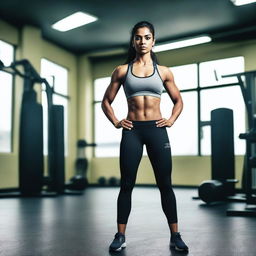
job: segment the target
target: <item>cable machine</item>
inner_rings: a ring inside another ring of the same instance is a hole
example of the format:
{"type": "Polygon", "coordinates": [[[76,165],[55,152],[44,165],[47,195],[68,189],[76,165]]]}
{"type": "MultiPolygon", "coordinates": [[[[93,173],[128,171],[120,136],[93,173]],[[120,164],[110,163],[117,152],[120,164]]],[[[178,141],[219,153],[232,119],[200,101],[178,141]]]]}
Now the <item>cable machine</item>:
{"type": "Polygon", "coordinates": [[[227,210],[227,215],[232,216],[256,216],[256,71],[248,71],[250,72],[236,73],[237,74],[224,75],[221,77],[237,77],[239,86],[240,86],[246,107],[248,120],[248,131],[239,135],[239,139],[246,139],[246,153],[243,172],[244,177],[245,195],[245,200],[246,206],[242,209],[235,208],[227,210]]]}

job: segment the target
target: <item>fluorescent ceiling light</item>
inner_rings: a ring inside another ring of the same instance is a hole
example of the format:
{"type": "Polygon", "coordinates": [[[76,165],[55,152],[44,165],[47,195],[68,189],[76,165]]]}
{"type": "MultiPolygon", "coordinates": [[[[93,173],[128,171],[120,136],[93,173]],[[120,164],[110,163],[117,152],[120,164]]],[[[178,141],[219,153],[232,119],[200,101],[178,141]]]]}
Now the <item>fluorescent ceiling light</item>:
{"type": "Polygon", "coordinates": [[[206,43],[211,41],[212,39],[208,36],[202,36],[194,38],[188,39],[187,39],[179,41],[172,42],[170,43],[162,44],[154,46],[154,50],[152,51],[156,52],[165,51],[179,48],[186,47],[194,45],[206,43]]]}
{"type": "Polygon", "coordinates": [[[81,12],[77,12],[59,21],[52,25],[52,28],[63,32],[79,27],[92,22],[96,21],[98,18],[94,16],[81,12]]]}
{"type": "Polygon", "coordinates": [[[256,0],[230,0],[232,1],[234,5],[239,6],[248,4],[253,3],[255,3],[256,1],[256,0]]]}

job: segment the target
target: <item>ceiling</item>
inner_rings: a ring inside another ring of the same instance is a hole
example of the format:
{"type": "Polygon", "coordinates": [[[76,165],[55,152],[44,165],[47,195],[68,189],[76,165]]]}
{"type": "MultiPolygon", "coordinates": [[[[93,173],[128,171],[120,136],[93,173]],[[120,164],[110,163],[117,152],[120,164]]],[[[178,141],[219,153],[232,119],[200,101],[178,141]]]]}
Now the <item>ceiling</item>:
{"type": "Polygon", "coordinates": [[[228,0],[160,0],[156,1],[148,0],[131,0],[127,1],[115,0],[15,0],[9,0],[7,1],[0,1],[0,18],[20,28],[25,25],[34,25],[41,29],[43,38],[60,46],[76,54],[87,53],[122,48],[127,48],[131,29],[139,21],[146,20],[150,22],[154,25],[156,32],[156,43],[204,34],[208,34],[212,36],[214,41],[230,41],[256,38],[256,4],[252,4],[236,7],[228,0]],[[51,28],[51,25],[57,21],[77,11],[82,11],[98,17],[97,21],[81,27],[65,32],[60,32],[51,28]]]}

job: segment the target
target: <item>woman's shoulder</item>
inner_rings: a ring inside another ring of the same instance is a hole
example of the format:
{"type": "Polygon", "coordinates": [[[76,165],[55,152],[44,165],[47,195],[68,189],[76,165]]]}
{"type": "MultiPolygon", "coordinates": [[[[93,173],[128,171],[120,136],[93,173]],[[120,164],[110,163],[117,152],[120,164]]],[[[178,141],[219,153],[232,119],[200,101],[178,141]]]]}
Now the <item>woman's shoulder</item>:
{"type": "Polygon", "coordinates": [[[116,72],[119,77],[122,77],[126,75],[128,67],[128,64],[123,64],[116,66],[114,70],[114,72],[116,72]]]}
{"type": "Polygon", "coordinates": [[[128,66],[128,64],[120,64],[122,65],[118,65],[117,68],[118,68],[120,72],[125,72],[126,73],[128,66]]]}
{"type": "Polygon", "coordinates": [[[157,68],[163,72],[167,72],[171,69],[169,67],[162,65],[157,64],[157,68]]]}
{"type": "Polygon", "coordinates": [[[111,78],[111,79],[116,81],[120,81],[120,83],[124,83],[123,82],[126,76],[128,67],[128,64],[122,64],[124,65],[119,65],[115,67],[112,73],[111,78]]]}
{"type": "Polygon", "coordinates": [[[167,76],[168,76],[168,74],[169,68],[165,66],[157,64],[157,68],[160,76],[161,76],[162,80],[165,81],[167,76]]]}

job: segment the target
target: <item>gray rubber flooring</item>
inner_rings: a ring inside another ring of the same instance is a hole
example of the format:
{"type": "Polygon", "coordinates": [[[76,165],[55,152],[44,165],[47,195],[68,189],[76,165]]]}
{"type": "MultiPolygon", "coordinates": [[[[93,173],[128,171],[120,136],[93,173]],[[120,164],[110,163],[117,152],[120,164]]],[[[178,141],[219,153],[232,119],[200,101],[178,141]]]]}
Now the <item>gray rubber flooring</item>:
{"type": "Polygon", "coordinates": [[[108,188],[90,187],[81,195],[64,195],[56,197],[36,198],[0,198],[0,256],[105,256],[114,255],[137,256],[168,256],[173,255],[214,256],[256,256],[256,217],[240,217],[226,216],[226,209],[241,203],[224,203],[206,207],[201,200],[192,200],[192,196],[197,196],[197,189],[174,188],[177,200],[179,231],[183,239],[189,247],[189,253],[182,253],[169,249],[170,232],[160,203],[160,194],[157,188],[151,187],[135,187],[132,196],[132,208],[126,232],[126,240],[127,246],[121,253],[109,253],[108,248],[116,232],[116,200],[120,188],[108,188]]]}

